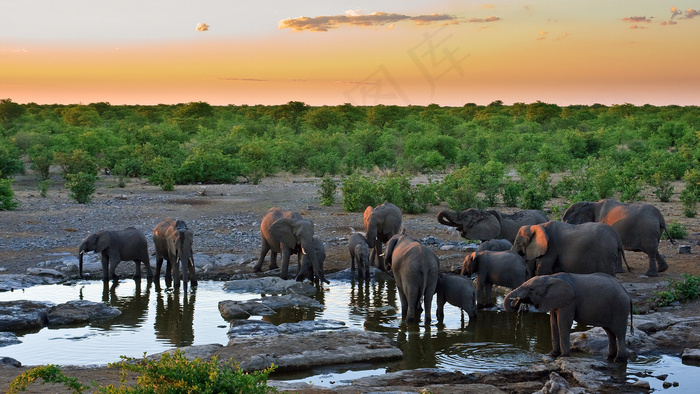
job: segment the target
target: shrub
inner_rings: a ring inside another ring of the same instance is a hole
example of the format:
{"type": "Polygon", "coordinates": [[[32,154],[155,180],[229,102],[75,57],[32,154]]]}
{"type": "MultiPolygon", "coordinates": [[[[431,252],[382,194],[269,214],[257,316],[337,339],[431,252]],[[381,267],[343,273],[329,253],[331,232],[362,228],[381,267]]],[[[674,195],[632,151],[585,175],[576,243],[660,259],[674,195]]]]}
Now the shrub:
{"type": "Polygon", "coordinates": [[[163,191],[173,191],[175,182],[175,171],[171,162],[171,161],[163,157],[159,156],[151,161],[151,173],[148,178],[148,181],[154,185],[160,186],[163,191]]]}
{"type": "Polygon", "coordinates": [[[439,189],[439,194],[442,200],[446,202],[448,206],[451,210],[460,211],[470,208],[477,208],[482,209],[486,207],[484,201],[478,198],[479,189],[475,183],[477,179],[474,173],[474,167],[470,166],[468,167],[463,167],[445,176],[439,189]]]}
{"type": "Polygon", "coordinates": [[[52,151],[44,146],[40,145],[36,145],[29,150],[29,158],[31,162],[30,168],[35,171],[41,180],[46,180],[50,178],[50,167],[54,161],[54,155],[52,151]]]}
{"type": "MultiPolygon", "coordinates": [[[[121,369],[122,382],[118,388],[112,385],[98,387],[98,392],[105,393],[239,393],[262,394],[277,391],[272,387],[267,386],[267,380],[270,373],[275,369],[274,364],[265,370],[248,373],[241,370],[238,364],[232,361],[219,363],[217,357],[212,357],[210,361],[203,361],[198,358],[192,361],[188,361],[181,350],[176,350],[173,354],[163,353],[160,359],[152,361],[145,359],[139,362],[132,358],[122,356],[122,362],[108,364],[110,368],[117,367],[121,369]],[[138,374],[135,388],[126,386],[125,378],[129,372],[138,374]]],[[[58,366],[47,365],[31,369],[16,377],[10,384],[10,394],[26,390],[29,385],[40,378],[46,383],[61,383],[78,394],[93,388],[79,382],[76,378],[66,376],[58,366]]]]}
{"type": "Polygon", "coordinates": [[[684,280],[680,281],[673,281],[669,283],[670,290],[657,292],[655,296],[655,301],[658,306],[666,306],[676,301],[681,302],[691,301],[700,297],[700,276],[695,276],[687,274],[682,274],[684,280]]]}
{"type": "Polygon", "coordinates": [[[96,189],[97,176],[90,173],[79,172],[75,174],[68,174],[66,177],[66,181],[65,185],[70,191],[70,197],[78,203],[83,204],[90,202],[96,189]]]}
{"type": "Polygon", "coordinates": [[[509,179],[503,185],[503,189],[502,196],[504,204],[509,207],[518,207],[520,203],[520,197],[523,191],[523,187],[521,184],[509,179]]]}
{"type": "Polygon", "coordinates": [[[49,189],[51,184],[51,180],[47,179],[42,181],[41,181],[38,188],[40,197],[42,197],[42,198],[47,196],[48,189],[49,189]]]}
{"type": "Polygon", "coordinates": [[[654,188],[654,193],[657,198],[662,202],[669,202],[674,190],[669,179],[665,177],[661,172],[657,172],[651,176],[651,184],[654,188]]]}
{"type": "Polygon", "coordinates": [[[368,206],[375,206],[381,203],[378,187],[370,178],[355,173],[343,180],[341,188],[342,194],[342,205],[344,210],[348,212],[361,212],[368,206]]]}
{"type": "Polygon", "coordinates": [[[700,202],[700,171],[693,169],[687,171],[684,177],[685,187],[680,193],[680,197],[683,207],[683,214],[687,217],[692,218],[696,216],[697,212],[696,207],[699,200],[700,202]]]}
{"type": "Polygon", "coordinates": [[[321,202],[322,206],[332,206],[335,202],[336,190],[337,186],[334,180],[330,176],[326,176],[322,178],[319,187],[318,192],[321,202]]]}
{"type": "Polygon", "coordinates": [[[12,180],[4,179],[0,179],[0,211],[10,210],[14,210],[20,203],[15,199],[15,195],[12,189],[12,180]]]}
{"type": "Polygon", "coordinates": [[[195,148],[192,153],[181,165],[177,172],[176,181],[180,184],[194,183],[198,182],[217,183],[236,183],[238,175],[243,175],[243,166],[237,158],[225,155],[220,150],[212,149],[195,148]]]}
{"type": "Polygon", "coordinates": [[[16,174],[24,172],[24,167],[19,150],[15,147],[13,145],[5,144],[3,140],[0,140],[0,177],[7,178],[14,176],[16,174]]]}
{"type": "Polygon", "coordinates": [[[427,204],[417,198],[416,192],[416,188],[412,186],[409,178],[398,174],[391,174],[379,180],[378,185],[381,196],[380,200],[390,202],[396,205],[402,212],[411,214],[427,212],[427,204]]]}
{"type": "Polygon", "coordinates": [[[97,174],[97,164],[96,159],[88,154],[85,150],[79,149],[74,149],[70,154],[62,152],[55,153],[55,156],[62,169],[63,177],[67,179],[67,175],[81,173],[95,175],[97,174]]]}
{"type": "MultiPolygon", "coordinates": [[[[686,237],[688,233],[684,225],[674,220],[672,223],[667,226],[667,231],[672,239],[682,239],[686,237]]],[[[667,239],[666,233],[662,233],[662,238],[667,239]]]]}

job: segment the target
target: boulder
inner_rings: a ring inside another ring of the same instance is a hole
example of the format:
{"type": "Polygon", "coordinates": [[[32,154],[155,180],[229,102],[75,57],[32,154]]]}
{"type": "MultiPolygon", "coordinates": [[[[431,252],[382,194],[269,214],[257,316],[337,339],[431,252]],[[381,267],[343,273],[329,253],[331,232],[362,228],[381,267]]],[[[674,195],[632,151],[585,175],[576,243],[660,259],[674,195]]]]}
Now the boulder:
{"type": "Polygon", "coordinates": [[[298,294],[310,296],[316,294],[316,288],[311,284],[304,282],[298,282],[293,279],[285,280],[278,277],[271,276],[271,277],[256,278],[228,281],[223,286],[223,290],[231,292],[243,292],[267,294],[298,294]]]}
{"type": "Polygon", "coordinates": [[[296,323],[284,323],[277,326],[269,322],[260,320],[235,320],[231,322],[231,326],[227,334],[230,340],[229,345],[243,341],[248,341],[252,337],[273,337],[282,334],[299,334],[317,331],[328,330],[333,330],[342,328],[346,328],[345,323],[341,321],[330,320],[320,319],[322,320],[304,321],[296,323]]]}
{"type": "Polygon", "coordinates": [[[20,341],[14,333],[10,332],[0,332],[0,347],[3,347],[21,343],[23,341],[20,341]]]}
{"type": "Polygon", "coordinates": [[[26,272],[28,275],[43,276],[53,277],[55,278],[62,279],[66,277],[64,273],[59,271],[55,269],[34,267],[32,268],[27,268],[26,272]]]}
{"type": "Polygon", "coordinates": [[[95,321],[110,319],[121,315],[121,311],[117,308],[111,307],[103,303],[84,300],[77,300],[57,305],[51,308],[47,315],[48,327],[54,327],[70,325],[80,325],[95,321]]]}
{"type": "Polygon", "coordinates": [[[275,310],[288,307],[297,307],[320,308],[324,307],[321,303],[309,297],[297,294],[287,294],[283,295],[276,295],[245,301],[239,301],[227,300],[219,302],[219,310],[222,316],[225,320],[238,319],[246,319],[252,316],[267,316],[275,314],[275,310]]]}
{"type": "Polygon", "coordinates": [[[47,321],[47,314],[54,304],[47,301],[35,301],[19,300],[17,301],[8,301],[0,302],[0,331],[9,331],[32,330],[39,329],[46,325],[47,321]]]}
{"type": "Polygon", "coordinates": [[[224,320],[241,319],[247,319],[252,315],[246,309],[243,301],[238,301],[227,300],[218,302],[218,307],[221,315],[224,320]]]}
{"type": "Polygon", "coordinates": [[[686,348],[683,352],[681,357],[683,361],[700,361],[700,349],[692,349],[686,348]]]}
{"type": "Polygon", "coordinates": [[[0,366],[6,367],[12,367],[19,368],[22,366],[21,362],[13,358],[9,357],[0,357],[0,366]]]}

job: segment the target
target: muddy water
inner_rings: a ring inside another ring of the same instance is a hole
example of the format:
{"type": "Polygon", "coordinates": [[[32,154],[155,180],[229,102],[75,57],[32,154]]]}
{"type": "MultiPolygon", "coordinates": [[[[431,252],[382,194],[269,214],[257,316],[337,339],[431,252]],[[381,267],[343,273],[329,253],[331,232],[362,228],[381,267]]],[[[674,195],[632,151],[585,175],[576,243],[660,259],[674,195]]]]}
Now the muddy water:
{"type": "MultiPolygon", "coordinates": [[[[463,321],[458,309],[449,305],[445,307],[445,323],[438,325],[435,321],[435,300],[432,309],[433,323],[427,327],[423,324],[408,326],[400,322],[400,307],[394,281],[334,281],[315,297],[326,307],[307,309],[284,309],[264,319],[276,324],[316,319],[332,319],[345,321],[348,326],[378,332],[398,342],[404,353],[403,360],[389,363],[353,365],[336,368],[320,368],[300,374],[278,375],[274,378],[296,379],[328,385],[363,376],[405,369],[434,367],[469,372],[526,366],[536,363],[551,349],[548,315],[539,313],[512,314],[496,310],[482,310],[473,322],[465,315],[463,321]]],[[[228,325],[219,315],[218,302],[225,299],[240,300],[259,298],[260,294],[240,294],[223,292],[221,282],[202,281],[196,290],[186,294],[155,290],[153,286],[131,280],[123,280],[116,286],[103,287],[102,282],[84,281],[71,285],[38,286],[12,292],[0,293],[0,301],[23,299],[59,303],[79,299],[104,302],[121,309],[122,315],[114,319],[82,327],[46,329],[18,334],[21,344],[0,348],[1,355],[16,358],[26,365],[53,363],[61,365],[84,365],[103,364],[119,360],[120,356],[141,357],[144,353],[151,354],[175,347],[227,342],[228,325]]],[[[678,358],[666,356],[639,358],[621,369],[620,374],[642,373],[652,369],[655,375],[668,372],[671,380],[682,382],[696,368],[683,365],[678,358]]]]}

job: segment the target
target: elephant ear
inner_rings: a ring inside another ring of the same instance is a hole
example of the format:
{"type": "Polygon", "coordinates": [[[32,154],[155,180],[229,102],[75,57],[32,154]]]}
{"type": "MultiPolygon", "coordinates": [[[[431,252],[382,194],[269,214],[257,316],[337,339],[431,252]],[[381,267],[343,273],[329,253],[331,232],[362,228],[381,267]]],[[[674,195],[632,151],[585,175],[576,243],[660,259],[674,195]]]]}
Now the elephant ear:
{"type": "Polygon", "coordinates": [[[282,218],[275,221],[271,226],[269,230],[272,237],[278,240],[287,247],[291,249],[294,249],[298,242],[298,240],[295,231],[295,226],[298,219],[282,218]]]}
{"type": "Polygon", "coordinates": [[[533,260],[545,254],[547,250],[548,246],[548,236],[546,232],[542,226],[538,225],[530,226],[531,232],[529,240],[525,249],[525,260],[533,260]]]}
{"type": "Polygon", "coordinates": [[[369,226],[371,217],[374,210],[372,206],[367,206],[367,207],[364,212],[363,217],[364,224],[366,230],[369,226]]]}
{"type": "Polygon", "coordinates": [[[477,272],[478,268],[478,259],[479,255],[477,252],[473,252],[469,255],[468,255],[464,263],[466,270],[466,272],[470,275],[474,274],[477,272]]]}
{"type": "Polygon", "coordinates": [[[595,222],[595,203],[585,201],[581,201],[571,205],[565,212],[562,218],[562,221],[567,223],[574,224],[579,224],[587,222],[595,222]]]}
{"type": "Polygon", "coordinates": [[[490,213],[486,212],[480,212],[473,222],[463,227],[463,236],[470,239],[486,240],[496,238],[500,235],[501,229],[500,223],[497,217],[490,213]]]}
{"type": "Polygon", "coordinates": [[[393,252],[399,240],[402,235],[396,235],[391,238],[387,244],[384,258],[387,269],[391,269],[392,259],[393,252]]]}
{"type": "Polygon", "coordinates": [[[104,231],[97,234],[97,240],[95,248],[95,252],[97,253],[101,253],[107,248],[108,248],[111,242],[111,236],[108,232],[104,231]]]}
{"type": "Polygon", "coordinates": [[[574,288],[566,281],[556,278],[550,277],[545,286],[546,286],[542,299],[539,302],[538,311],[547,312],[557,308],[564,307],[574,301],[575,295],[574,288]]]}

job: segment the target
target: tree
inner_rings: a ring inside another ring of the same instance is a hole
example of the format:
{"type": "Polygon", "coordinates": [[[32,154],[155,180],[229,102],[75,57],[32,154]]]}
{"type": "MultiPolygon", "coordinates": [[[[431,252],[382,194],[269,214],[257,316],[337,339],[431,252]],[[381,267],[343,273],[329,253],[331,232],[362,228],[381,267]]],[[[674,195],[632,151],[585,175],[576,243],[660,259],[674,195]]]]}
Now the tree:
{"type": "Polygon", "coordinates": [[[24,107],[19,104],[12,102],[10,98],[0,100],[0,122],[5,123],[10,123],[14,120],[20,117],[25,111],[24,107]]]}

